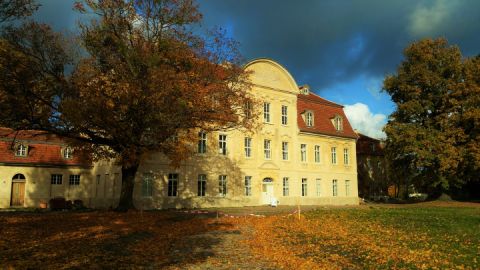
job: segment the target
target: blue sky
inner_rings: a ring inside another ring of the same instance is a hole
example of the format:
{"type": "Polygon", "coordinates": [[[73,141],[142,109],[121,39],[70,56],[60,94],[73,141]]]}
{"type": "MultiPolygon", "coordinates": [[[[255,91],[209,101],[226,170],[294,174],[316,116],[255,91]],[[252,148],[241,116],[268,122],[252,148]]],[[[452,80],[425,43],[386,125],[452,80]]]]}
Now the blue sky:
{"type": "MultiPolygon", "coordinates": [[[[197,0],[203,16],[202,27],[209,28],[219,26],[227,30],[229,35],[239,41],[242,54],[246,60],[262,57],[271,58],[283,65],[289,70],[299,85],[309,84],[314,92],[329,100],[342,104],[353,127],[366,134],[375,137],[385,136],[381,130],[389,115],[395,108],[388,95],[380,91],[385,76],[394,72],[402,60],[402,51],[409,43],[424,38],[446,37],[451,44],[457,44],[465,56],[480,55],[480,1],[476,0],[323,0],[197,0]]],[[[73,0],[44,0],[39,2],[43,5],[35,16],[39,19],[54,25],[56,29],[73,29],[80,16],[72,11],[73,0]]]]}

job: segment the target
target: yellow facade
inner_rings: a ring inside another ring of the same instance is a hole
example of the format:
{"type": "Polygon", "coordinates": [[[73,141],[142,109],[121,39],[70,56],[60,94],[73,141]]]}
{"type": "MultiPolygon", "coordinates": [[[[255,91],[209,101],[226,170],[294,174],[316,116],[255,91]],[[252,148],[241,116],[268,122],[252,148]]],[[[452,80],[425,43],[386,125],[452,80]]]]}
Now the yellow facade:
{"type": "MultiPolygon", "coordinates": [[[[161,154],[153,154],[142,163],[137,173],[134,194],[135,207],[144,209],[159,208],[230,207],[250,206],[269,204],[275,200],[281,205],[335,205],[358,204],[356,148],[356,139],[352,138],[300,131],[297,122],[297,96],[300,92],[298,85],[289,73],[276,62],[266,59],[257,59],[244,66],[251,74],[252,92],[259,100],[269,103],[270,123],[264,123],[258,131],[249,135],[237,130],[207,134],[206,139],[206,153],[198,153],[175,169],[168,166],[168,160],[161,154]],[[219,153],[219,135],[226,135],[226,156],[219,153]],[[251,139],[251,156],[246,158],[245,149],[245,136],[251,139]],[[288,159],[283,159],[282,142],[288,143],[288,159]],[[265,140],[270,140],[270,158],[266,158],[265,149],[265,140]],[[282,124],[282,106],[287,106],[286,124],[282,124]],[[336,149],[337,163],[332,165],[332,146],[336,149]],[[219,194],[224,187],[220,183],[220,179],[226,179],[226,194],[219,194]],[[306,145],[305,161],[302,161],[301,144],[306,145]],[[319,162],[315,157],[315,145],[320,147],[319,162]],[[344,149],[348,149],[348,164],[344,164],[344,149]],[[204,196],[199,196],[199,185],[206,188],[204,196]],[[251,185],[245,186],[245,177],[250,177],[251,185]],[[288,178],[288,188],[284,184],[284,178],[288,178]],[[334,196],[334,180],[336,180],[336,193],[334,196]],[[173,174],[178,176],[173,182],[173,174]],[[288,189],[288,195],[283,193],[288,189]],[[250,192],[247,197],[247,188],[250,192]],[[174,187],[176,182],[176,193],[174,187]]],[[[115,206],[120,192],[120,168],[108,162],[97,162],[93,168],[79,172],[84,180],[74,193],[69,189],[67,180],[63,189],[55,192],[71,200],[79,198],[87,205],[93,207],[106,207],[115,206]]],[[[27,180],[28,199],[25,206],[34,206],[42,199],[48,199],[51,188],[49,175],[56,169],[32,168],[0,167],[0,180],[4,188],[0,189],[0,207],[8,207],[10,200],[9,196],[12,176],[17,173],[25,173],[27,180]]]]}
{"type": "Polygon", "coordinates": [[[251,72],[252,91],[257,98],[270,104],[270,123],[264,123],[260,130],[250,135],[238,131],[220,132],[207,135],[207,151],[203,154],[197,154],[177,169],[170,168],[166,159],[160,154],[154,155],[142,164],[137,175],[134,194],[137,207],[151,208],[232,207],[270,204],[272,199],[276,199],[280,205],[335,205],[358,204],[357,173],[355,139],[301,132],[297,125],[297,98],[299,88],[289,73],[281,66],[275,62],[267,59],[259,59],[246,64],[246,70],[251,72]],[[173,173],[178,174],[178,196],[168,196],[168,175],[173,173]],[[144,174],[154,177],[152,194],[142,191],[144,174]],[[206,196],[198,196],[198,175],[206,175],[206,196]],[[219,154],[219,134],[227,135],[227,155],[219,154]],[[227,194],[223,196],[219,194],[219,178],[222,174],[227,176],[227,194]],[[251,138],[251,157],[245,156],[245,137],[251,138]],[[265,158],[264,139],[270,140],[271,158],[265,158]],[[245,176],[251,176],[251,196],[246,196],[245,176]],[[282,142],[288,142],[288,160],[283,160],[282,151],[282,142]],[[287,125],[282,125],[282,105],[287,106],[287,125]],[[306,144],[306,162],[301,161],[300,144],[306,144]],[[331,162],[331,147],[337,148],[337,165],[331,162]],[[315,162],[314,145],[320,146],[320,162],[315,162]],[[283,194],[284,187],[283,180],[286,176],[288,180],[288,197],[283,194]],[[306,196],[302,196],[302,179],[306,179],[306,196]],[[348,164],[344,164],[343,149],[348,149],[348,164]],[[333,180],[337,180],[337,189],[336,196],[333,195],[333,180]]]}

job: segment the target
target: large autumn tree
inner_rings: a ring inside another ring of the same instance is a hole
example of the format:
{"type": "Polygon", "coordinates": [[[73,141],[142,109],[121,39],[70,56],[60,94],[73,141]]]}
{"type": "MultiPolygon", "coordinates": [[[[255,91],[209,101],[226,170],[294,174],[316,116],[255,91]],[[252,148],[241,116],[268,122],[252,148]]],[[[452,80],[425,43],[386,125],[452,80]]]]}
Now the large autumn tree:
{"type": "Polygon", "coordinates": [[[406,179],[406,184],[413,184],[420,189],[433,193],[448,191],[451,187],[460,187],[471,181],[478,181],[480,169],[480,58],[463,57],[458,47],[449,45],[445,39],[426,39],[409,45],[404,52],[405,59],[399,66],[396,74],[388,76],[384,81],[384,89],[396,104],[396,110],[391,116],[385,128],[387,136],[387,153],[391,158],[394,168],[403,173],[400,177],[406,179]]]}
{"type": "Polygon", "coordinates": [[[91,21],[80,24],[79,39],[81,60],[74,62],[61,36],[27,35],[14,30],[15,38],[6,36],[1,40],[9,48],[0,52],[0,92],[0,124],[15,129],[33,128],[61,135],[79,142],[78,147],[86,148],[97,158],[110,158],[115,160],[122,170],[122,186],[120,200],[117,210],[124,211],[134,207],[133,198],[134,178],[140,164],[150,153],[161,152],[170,157],[174,165],[187,158],[193,150],[191,143],[196,139],[200,130],[206,132],[236,128],[251,128],[251,122],[245,115],[245,104],[254,101],[249,97],[245,71],[239,66],[240,60],[235,42],[224,37],[220,31],[212,31],[204,35],[195,34],[190,31],[200,22],[201,16],[193,0],[85,0],[74,5],[79,12],[90,14],[91,21]],[[72,66],[73,72],[65,72],[67,66],[72,66]]]}

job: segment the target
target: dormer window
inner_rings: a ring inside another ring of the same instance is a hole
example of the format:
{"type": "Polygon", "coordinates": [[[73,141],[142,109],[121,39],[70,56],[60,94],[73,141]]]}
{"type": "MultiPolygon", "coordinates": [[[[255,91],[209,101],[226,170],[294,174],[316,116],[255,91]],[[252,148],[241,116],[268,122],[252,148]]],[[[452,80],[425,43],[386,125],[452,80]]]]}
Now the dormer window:
{"type": "Polygon", "coordinates": [[[299,87],[300,91],[301,94],[305,95],[309,95],[309,93],[310,87],[308,85],[304,85],[299,87]]]}
{"type": "Polygon", "coordinates": [[[67,147],[63,149],[63,158],[66,159],[71,159],[73,156],[73,152],[72,148],[68,147],[67,147]]]}
{"type": "Polygon", "coordinates": [[[305,115],[305,120],[306,124],[308,127],[312,127],[314,122],[313,112],[309,111],[307,111],[305,115]]]}
{"type": "Polygon", "coordinates": [[[21,144],[17,145],[17,146],[15,150],[15,156],[24,157],[28,156],[27,155],[27,146],[23,145],[24,144],[21,144]]]}
{"type": "Polygon", "coordinates": [[[343,131],[343,118],[341,116],[337,115],[332,119],[333,123],[334,126],[337,131],[343,131]]]}

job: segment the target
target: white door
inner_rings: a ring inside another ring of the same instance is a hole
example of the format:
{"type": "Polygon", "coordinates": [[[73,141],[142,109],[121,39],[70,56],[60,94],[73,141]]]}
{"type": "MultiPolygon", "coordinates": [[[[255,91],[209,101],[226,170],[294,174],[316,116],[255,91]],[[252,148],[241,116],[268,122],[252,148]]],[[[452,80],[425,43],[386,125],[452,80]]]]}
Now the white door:
{"type": "Polygon", "coordinates": [[[273,196],[273,184],[271,183],[264,183],[262,189],[262,204],[271,204],[271,203],[273,196]]]}

